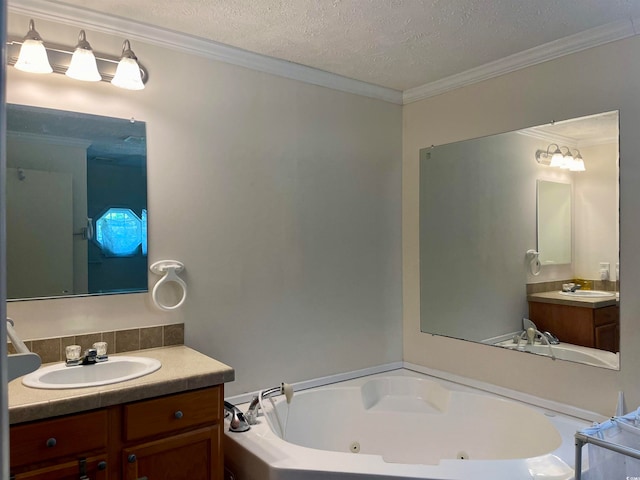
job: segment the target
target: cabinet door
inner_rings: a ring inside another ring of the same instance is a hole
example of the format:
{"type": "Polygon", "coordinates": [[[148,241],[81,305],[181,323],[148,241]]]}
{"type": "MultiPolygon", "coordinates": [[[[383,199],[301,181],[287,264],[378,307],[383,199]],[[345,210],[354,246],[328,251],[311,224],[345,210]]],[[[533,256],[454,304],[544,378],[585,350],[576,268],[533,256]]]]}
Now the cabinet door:
{"type": "Polygon", "coordinates": [[[93,457],[47,467],[11,476],[12,479],[19,480],[79,480],[84,474],[88,480],[106,480],[108,473],[106,455],[101,455],[93,457]]]}
{"type": "Polygon", "coordinates": [[[223,467],[221,456],[219,426],[208,427],[123,449],[122,461],[125,480],[138,480],[146,477],[150,480],[220,480],[223,467]]]}
{"type": "Polygon", "coordinates": [[[599,326],[595,328],[596,348],[609,351],[614,353],[619,351],[618,345],[619,343],[618,325],[614,323],[611,324],[599,326]]]}

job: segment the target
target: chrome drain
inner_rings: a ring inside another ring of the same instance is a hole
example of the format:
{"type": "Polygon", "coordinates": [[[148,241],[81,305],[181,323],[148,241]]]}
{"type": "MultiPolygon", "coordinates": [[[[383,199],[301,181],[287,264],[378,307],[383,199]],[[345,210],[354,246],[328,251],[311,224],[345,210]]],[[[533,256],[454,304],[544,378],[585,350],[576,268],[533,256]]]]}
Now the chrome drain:
{"type": "Polygon", "coordinates": [[[349,448],[352,453],[359,453],[360,451],[360,443],[357,441],[355,441],[350,444],[349,448]]]}

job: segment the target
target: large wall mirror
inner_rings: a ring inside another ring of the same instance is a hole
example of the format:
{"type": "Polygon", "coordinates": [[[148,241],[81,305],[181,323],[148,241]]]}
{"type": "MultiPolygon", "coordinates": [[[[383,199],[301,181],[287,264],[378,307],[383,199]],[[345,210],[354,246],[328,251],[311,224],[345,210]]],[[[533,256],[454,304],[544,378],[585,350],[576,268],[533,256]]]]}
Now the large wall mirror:
{"type": "Polygon", "coordinates": [[[619,297],[618,293],[619,249],[619,182],[618,111],[599,114],[501,134],[422,149],[420,153],[420,298],[422,331],[612,369],[619,369],[619,297]],[[561,151],[566,164],[551,166],[551,159],[556,150],[561,151]],[[585,168],[574,168],[571,159],[582,160],[585,168]],[[532,341],[527,334],[527,328],[537,329],[532,341]],[[531,328],[523,319],[531,319],[534,324],[531,328]]]}
{"type": "Polygon", "coordinates": [[[147,208],[146,135],[144,122],[10,104],[7,108],[7,173],[6,177],[7,279],[7,296],[10,300],[147,291],[147,208]]]}

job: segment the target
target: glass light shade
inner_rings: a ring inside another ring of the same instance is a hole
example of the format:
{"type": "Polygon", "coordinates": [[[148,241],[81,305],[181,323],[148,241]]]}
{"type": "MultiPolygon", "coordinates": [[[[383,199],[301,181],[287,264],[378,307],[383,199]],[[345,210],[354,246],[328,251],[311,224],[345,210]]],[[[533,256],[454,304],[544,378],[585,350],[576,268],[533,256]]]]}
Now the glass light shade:
{"type": "Polygon", "coordinates": [[[564,162],[564,157],[561,152],[558,150],[554,152],[551,158],[550,166],[555,167],[562,167],[562,166],[564,162]]]}
{"type": "Polygon", "coordinates": [[[96,60],[92,50],[83,48],[75,48],[70,65],[66,72],[66,75],[77,80],[88,81],[101,81],[101,76],[98,70],[96,60]]]}
{"type": "Polygon", "coordinates": [[[567,154],[567,155],[563,157],[563,161],[561,166],[560,167],[560,168],[565,169],[570,169],[573,163],[574,163],[574,159],[572,155],[571,154],[567,154]]]}
{"type": "Polygon", "coordinates": [[[115,75],[111,81],[112,84],[117,87],[130,90],[140,90],[144,89],[144,85],[142,81],[141,71],[137,62],[134,58],[123,57],[118,64],[115,75]]]}
{"type": "Polygon", "coordinates": [[[583,160],[581,156],[579,155],[575,157],[573,162],[570,168],[570,171],[586,171],[586,168],[583,160]]]}
{"type": "Polygon", "coordinates": [[[43,74],[52,73],[53,70],[49,62],[46,50],[41,40],[31,39],[25,39],[21,47],[18,59],[14,67],[19,70],[31,73],[39,73],[43,74]]]}

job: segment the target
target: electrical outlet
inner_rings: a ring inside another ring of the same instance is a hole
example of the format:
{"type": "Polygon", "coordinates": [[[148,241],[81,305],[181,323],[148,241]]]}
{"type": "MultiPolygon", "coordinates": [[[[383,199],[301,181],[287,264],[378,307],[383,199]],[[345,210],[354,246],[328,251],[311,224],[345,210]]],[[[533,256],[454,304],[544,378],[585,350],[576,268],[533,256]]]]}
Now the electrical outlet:
{"type": "Polygon", "coordinates": [[[600,276],[600,280],[609,280],[610,278],[610,263],[608,262],[600,262],[599,267],[600,276]]]}

